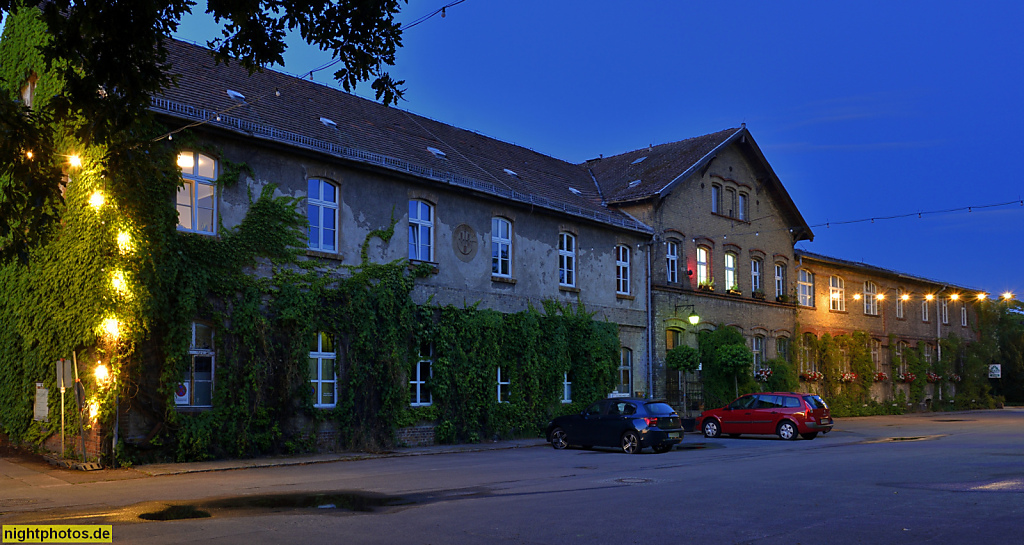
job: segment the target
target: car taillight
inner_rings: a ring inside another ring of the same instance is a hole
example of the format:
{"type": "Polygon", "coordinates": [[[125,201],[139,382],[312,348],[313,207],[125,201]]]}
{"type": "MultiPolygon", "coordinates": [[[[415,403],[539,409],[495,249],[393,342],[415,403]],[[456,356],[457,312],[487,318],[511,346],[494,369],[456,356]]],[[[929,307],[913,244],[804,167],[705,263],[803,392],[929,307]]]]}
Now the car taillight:
{"type": "Polygon", "coordinates": [[[648,427],[656,427],[658,419],[655,417],[645,417],[644,419],[648,427]]]}

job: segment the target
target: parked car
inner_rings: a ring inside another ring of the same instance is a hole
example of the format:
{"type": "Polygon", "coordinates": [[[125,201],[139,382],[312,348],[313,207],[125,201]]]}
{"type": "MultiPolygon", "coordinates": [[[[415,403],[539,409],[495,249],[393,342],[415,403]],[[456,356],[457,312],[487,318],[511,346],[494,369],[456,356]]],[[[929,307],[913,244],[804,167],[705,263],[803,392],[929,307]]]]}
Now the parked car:
{"type": "Polygon", "coordinates": [[[743,395],[724,407],[703,411],[697,420],[705,437],[713,438],[718,437],[723,433],[733,437],[743,434],[777,434],[781,439],[792,440],[799,436],[809,440],[821,433],[827,433],[833,428],[833,422],[827,405],[818,395],[787,392],[770,392],[743,395]]]}
{"type": "Polygon", "coordinates": [[[555,449],[564,449],[571,444],[589,448],[595,446],[620,447],[625,453],[635,454],[650,446],[656,453],[668,452],[684,438],[679,415],[666,402],[634,398],[612,398],[597,401],[578,414],[559,416],[547,425],[547,438],[555,449]]]}

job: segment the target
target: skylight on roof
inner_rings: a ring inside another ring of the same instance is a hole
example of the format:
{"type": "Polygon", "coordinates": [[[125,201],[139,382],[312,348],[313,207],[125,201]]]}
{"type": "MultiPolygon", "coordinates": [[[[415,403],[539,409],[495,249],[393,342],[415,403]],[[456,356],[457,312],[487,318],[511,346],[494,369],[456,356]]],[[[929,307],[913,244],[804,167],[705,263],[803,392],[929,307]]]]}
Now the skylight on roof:
{"type": "Polygon", "coordinates": [[[432,147],[426,147],[427,151],[434,155],[435,157],[440,158],[446,158],[446,153],[436,148],[432,147]]]}
{"type": "Polygon", "coordinates": [[[647,157],[648,156],[643,156],[639,158],[634,160],[631,164],[636,165],[634,164],[638,164],[644,161],[647,157]]]}
{"type": "Polygon", "coordinates": [[[581,191],[575,188],[571,187],[569,187],[569,191],[577,195],[581,195],[581,191]]]}
{"type": "Polygon", "coordinates": [[[322,124],[329,128],[333,128],[335,129],[337,128],[337,124],[332,120],[324,117],[320,117],[319,119],[322,124]]]}
{"type": "Polygon", "coordinates": [[[227,88],[226,93],[231,99],[241,103],[245,103],[245,96],[241,93],[227,88]]]}
{"type": "Polygon", "coordinates": [[[505,173],[511,176],[518,177],[518,174],[515,172],[509,169],[505,168],[506,169],[503,169],[505,173]]]}
{"type": "Polygon", "coordinates": [[[628,184],[630,188],[638,186],[641,182],[640,178],[636,180],[632,181],[628,184]]]}

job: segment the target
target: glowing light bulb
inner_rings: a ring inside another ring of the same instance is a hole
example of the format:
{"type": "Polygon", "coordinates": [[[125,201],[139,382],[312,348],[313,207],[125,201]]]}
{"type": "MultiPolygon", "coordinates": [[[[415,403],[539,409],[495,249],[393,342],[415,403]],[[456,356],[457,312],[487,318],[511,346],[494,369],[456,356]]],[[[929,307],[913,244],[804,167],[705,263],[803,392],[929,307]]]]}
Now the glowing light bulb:
{"type": "Polygon", "coordinates": [[[1014,296],[1015,295],[1011,292],[1007,291],[1002,294],[1002,298],[1005,300],[1009,300],[1013,298],[1014,296]]]}
{"type": "Polygon", "coordinates": [[[88,404],[90,419],[95,420],[98,414],[99,406],[94,400],[88,404]]]}
{"type": "Polygon", "coordinates": [[[909,301],[910,297],[908,294],[904,294],[902,295],[901,296],[901,300],[905,301],[909,301]]]}
{"type": "Polygon", "coordinates": [[[68,157],[68,162],[70,166],[74,168],[78,168],[82,166],[81,158],[77,155],[72,155],[68,157]]]}
{"type": "Polygon", "coordinates": [[[885,296],[884,294],[877,294],[876,296],[876,300],[880,301],[884,300],[885,296]]]}
{"type": "Polygon", "coordinates": [[[177,160],[177,164],[180,168],[185,169],[192,169],[194,166],[194,158],[192,152],[185,152],[178,155],[177,160]]]}
{"type": "Polygon", "coordinates": [[[32,151],[31,150],[27,150],[25,154],[28,160],[29,158],[29,160],[33,159],[34,155],[32,151]]]}
{"type": "Polygon", "coordinates": [[[925,297],[927,301],[931,301],[934,299],[934,295],[930,294],[927,294],[925,297]]]}
{"type": "Polygon", "coordinates": [[[125,254],[130,253],[133,249],[133,243],[130,234],[126,231],[120,231],[117,236],[117,245],[120,253],[125,254]]]}
{"type": "Polygon", "coordinates": [[[854,294],[853,299],[858,301],[861,299],[861,295],[858,293],[859,294],[854,294]]]}
{"type": "Polygon", "coordinates": [[[101,363],[96,368],[94,374],[96,381],[100,383],[105,383],[109,381],[110,377],[109,369],[101,363]]]}
{"type": "Polygon", "coordinates": [[[116,270],[112,275],[111,280],[111,284],[115,291],[122,294],[126,293],[128,288],[122,271],[116,270]]]}
{"type": "Polygon", "coordinates": [[[103,194],[99,191],[95,191],[89,198],[89,204],[94,210],[98,210],[102,207],[105,202],[105,198],[103,194]]]}
{"type": "Polygon", "coordinates": [[[959,295],[954,293],[950,295],[950,299],[954,301],[956,301],[959,299],[959,295]]]}
{"type": "Polygon", "coordinates": [[[979,293],[977,296],[977,299],[980,300],[984,300],[987,298],[987,294],[983,293],[979,293]]]}
{"type": "Polygon", "coordinates": [[[102,326],[103,330],[110,336],[116,339],[120,334],[120,322],[115,318],[108,318],[103,321],[102,326]]]}

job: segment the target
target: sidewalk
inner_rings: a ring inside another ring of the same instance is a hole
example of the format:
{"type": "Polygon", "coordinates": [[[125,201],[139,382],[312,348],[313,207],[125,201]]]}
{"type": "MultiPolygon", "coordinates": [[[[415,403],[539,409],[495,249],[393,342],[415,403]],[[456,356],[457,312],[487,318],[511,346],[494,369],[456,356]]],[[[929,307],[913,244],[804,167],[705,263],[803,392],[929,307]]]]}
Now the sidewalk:
{"type": "Polygon", "coordinates": [[[537,447],[549,445],[542,439],[538,438],[505,441],[485,442],[476,444],[438,445],[419,447],[404,447],[378,453],[342,452],[337,453],[266,457],[246,459],[231,459],[196,462],[148,464],[133,466],[134,470],[149,476],[158,476],[252,468],[302,465],[384,458],[391,458],[469,452],[537,447]]]}

